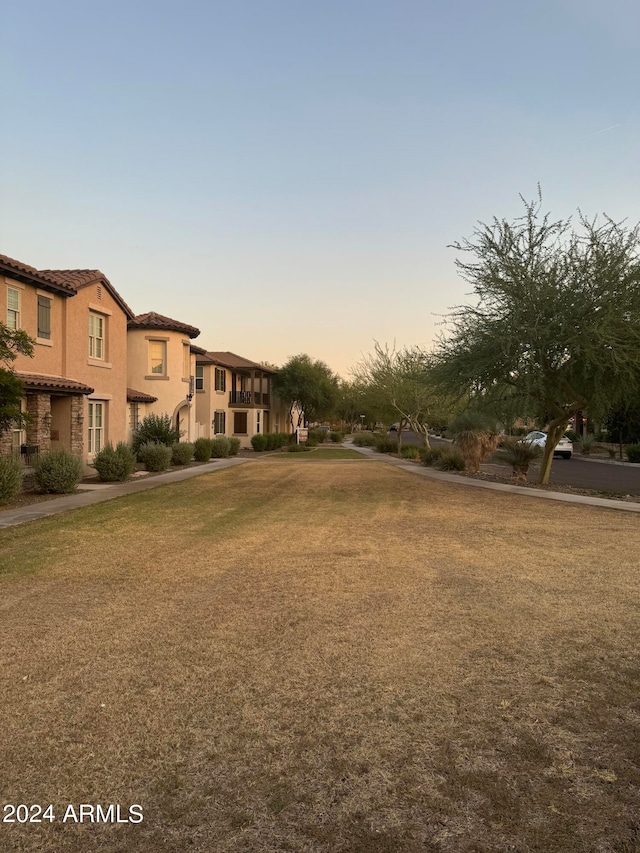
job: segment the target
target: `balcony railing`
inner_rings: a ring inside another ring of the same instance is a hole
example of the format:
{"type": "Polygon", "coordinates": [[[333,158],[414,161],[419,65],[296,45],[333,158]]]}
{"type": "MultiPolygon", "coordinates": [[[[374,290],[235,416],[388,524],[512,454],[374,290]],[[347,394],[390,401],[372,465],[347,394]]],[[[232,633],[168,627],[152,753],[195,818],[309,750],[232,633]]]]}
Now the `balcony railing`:
{"type": "Polygon", "coordinates": [[[232,405],[245,405],[270,406],[270,395],[258,392],[244,391],[230,391],[229,398],[229,403],[232,405]]]}

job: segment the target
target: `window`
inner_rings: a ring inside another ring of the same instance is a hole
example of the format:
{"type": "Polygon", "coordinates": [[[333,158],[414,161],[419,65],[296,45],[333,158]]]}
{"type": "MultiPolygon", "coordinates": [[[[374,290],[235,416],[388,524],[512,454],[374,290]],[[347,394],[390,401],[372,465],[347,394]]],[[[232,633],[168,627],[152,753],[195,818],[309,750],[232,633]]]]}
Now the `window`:
{"type": "Polygon", "coordinates": [[[89,401],[88,406],[88,453],[98,453],[103,448],[104,421],[104,404],[100,402],[89,401]]]}
{"type": "Polygon", "coordinates": [[[223,392],[226,391],[226,370],[215,367],[215,390],[223,392]]]}
{"type": "Polygon", "coordinates": [[[130,423],[132,430],[137,430],[139,426],[139,403],[135,402],[130,403],[130,423]]]}
{"type": "Polygon", "coordinates": [[[7,325],[9,329],[16,330],[20,328],[20,291],[17,289],[12,287],[8,287],[7,294],[7,325]]]}
{"type": "Polygon", "coordinates": [[[261,412],[257,410],[256,415],[256,433],[260,433],[261,431],[261,412]]]}
{"type": "Polygon", "coordinates": [[[51,339],[51,298],[40,295],[38,295],[38,328],[37,337],[42,339],[49,340],[51,339]]]}
{"type": "Polygon", "coordinates": [[[247,412],[234,412],[234,434],[240,434],[247,435],[247,412]]]}
{"type": "Polygon", "coordinates": [[[89,358],[104,360],[104,318],[98,314],[89,313],[89,358]]]}
{"type": "Polygon", "coordinates": [[[214,435],[224,435],[226,432],[226,413],[223,411],[216,411],[214,414],[214,435]]]}
{"type": "Polygon", "coordinates": [[[190,347],[188,344],[183,344],[183,378],[189,381],[190,375],[191,358],[190,347]]]}
{"type": "Polygon", "coordinates": [[[204,380],[203,365],[196,365],[195,372],[195,387],[196,391],[204,391],[204,380]]]}
{"type": "Polygon", "coordinates": [[[151,374],[162,376],[166,375],[166,341],[149,341],[149,349],[151,374]]]}

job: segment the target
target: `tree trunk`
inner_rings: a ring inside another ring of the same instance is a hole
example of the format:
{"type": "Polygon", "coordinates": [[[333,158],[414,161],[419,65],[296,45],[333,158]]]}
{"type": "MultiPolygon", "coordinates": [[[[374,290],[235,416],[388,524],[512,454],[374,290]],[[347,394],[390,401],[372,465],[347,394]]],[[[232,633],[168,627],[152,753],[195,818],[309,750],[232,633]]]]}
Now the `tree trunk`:
{"type": "Polygon", "coordinates": [[[568,424],[568,418],[564,417],[559,421],[554,421],[550,424],[545,445],[540,472],[539,483],[544,485],[548,485],[553,455],[554,451],[568,424]]]}

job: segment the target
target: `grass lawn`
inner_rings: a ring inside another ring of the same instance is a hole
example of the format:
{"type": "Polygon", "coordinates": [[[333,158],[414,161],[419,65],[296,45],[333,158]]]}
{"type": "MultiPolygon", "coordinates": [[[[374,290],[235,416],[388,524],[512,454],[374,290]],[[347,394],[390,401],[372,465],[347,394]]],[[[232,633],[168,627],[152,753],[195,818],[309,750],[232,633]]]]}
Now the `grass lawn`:
{"type": "Polygon", "coordinates": [[[306,458],[298,464],[274,466],[265,460],[0,531],[1,606],[0,779],[3,803],[53,805],[56,822],[24,825],[0,823],[0,850],[51,853],[280,853],[285,850],[312,853],[565,853],[636,853],[640,847],[640,633],[639,524],[636,516],[506,495],[414,478],[384,463],[319,465],[306,458]],[[143,823],[114,825],[61,823],[66,804],[98,804],[143,805],[143,823]]]}
{"type": "Polygon", "coordinates": [[[357,459],[362,460],[366,458],[362,454],[352,449],[337,447],[326,446],[314,448],[307,452],[293,453],[286,452],[271,454],[267,459],[284,459],[299,461],[315,460],[313,461],[340,459],[357,459]]]}

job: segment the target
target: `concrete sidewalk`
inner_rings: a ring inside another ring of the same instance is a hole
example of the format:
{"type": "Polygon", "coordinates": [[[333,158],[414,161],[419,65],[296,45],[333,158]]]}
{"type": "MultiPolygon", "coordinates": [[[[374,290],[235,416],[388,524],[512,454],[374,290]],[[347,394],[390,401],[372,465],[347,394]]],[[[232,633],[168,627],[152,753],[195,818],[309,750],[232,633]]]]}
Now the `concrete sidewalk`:
{"type": "MultiPolygon", "coordinates": [[[[196,467],[173,471],[123,483],[85,485],[79,492],[13,510],[0,511],[0,529],[80,508],[171,483],[177,482],[254,461],[253,459],[233,457],[228,459],[221,459],[196,467]]],[[[438,481],[479,488],[555,501],[640,513],[640,503],[627,502],[595,497],[548,491],[500,483],[493,483],[439,471],[405,460],[378,453],[370,448],[358,448],[350,440],[342,443],[343,447],[355,450],[371,461],[381,461],[411,473],[438,481]]],[[[350,462],[358,460],[340,460],[350,462]]]]}
{"type": "Polygon", "coordinates": [[[453,483],[462,486],[481,488],[522,496],[523,495],[542,499],[582,505],[593,506],[621,511],[640,513],[640,502],[629,502],[589,496],[559,492],[555,492],[508,484],[488,482],[433,469],[405,460],[378,453],[370,448],[359,448],[349,441],[343,442],[343,446],[358,451],[368,458],[373,458],[393,465],[414,474],[443,482],[453,483]]]}
{"type": "Polygon", "coordinates": [[[177,482],[243,464],[251,460],[244,458],[233,457],[226,459],[221,459],[191,468],[182,469],[121,483],[110,483],[98,484],[81,487],[77,493],[37,503],[13,510],[0,511],[0,529],[37,519],[48,517],[69,510],[80,508],[126,495],[133,494],[163,485],[177,482]]]}

